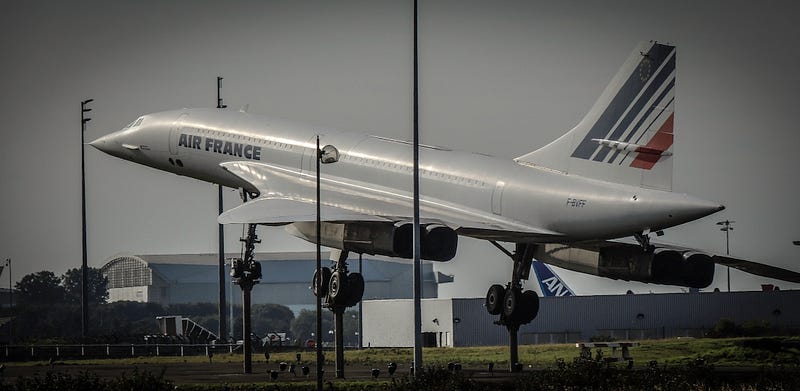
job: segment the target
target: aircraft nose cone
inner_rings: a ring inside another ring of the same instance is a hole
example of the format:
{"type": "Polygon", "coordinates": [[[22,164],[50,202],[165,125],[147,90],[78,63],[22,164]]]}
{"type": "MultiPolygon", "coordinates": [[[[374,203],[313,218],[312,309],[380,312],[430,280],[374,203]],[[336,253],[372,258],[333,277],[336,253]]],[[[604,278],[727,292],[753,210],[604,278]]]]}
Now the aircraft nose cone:
{"type": "Polygon", "coordinates": [[[105,135],[89,143],[93,147],[103,152],[109,153],[111,149],[112,145],[112,141],[110,139],[110,135],[105,135]]]}

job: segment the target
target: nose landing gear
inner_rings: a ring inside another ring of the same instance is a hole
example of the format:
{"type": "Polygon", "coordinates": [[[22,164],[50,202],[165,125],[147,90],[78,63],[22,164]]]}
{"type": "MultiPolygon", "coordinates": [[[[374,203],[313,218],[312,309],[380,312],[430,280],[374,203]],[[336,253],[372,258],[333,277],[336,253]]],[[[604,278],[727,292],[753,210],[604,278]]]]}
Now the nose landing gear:
{"type": "Polygon", "coordinates": [[[487,311],[492,315],[500,315],[500,319],[493,323],[507,327],[509,334],[510,366],[510,372],[518,372],[522,368],[518,363],[518,331],[520,326],[531,322],[538,315],[539,305],[539,297],[533,290],[522,291],[521,280],[528,280],[535,248],[534,244],[517,243],[514,254],[510,252],[496,242],[490,242],[511,258],[514,263],[511,280],[505,287],[498,284],[492,285],[487,292],[485,303],[487,311]]]}

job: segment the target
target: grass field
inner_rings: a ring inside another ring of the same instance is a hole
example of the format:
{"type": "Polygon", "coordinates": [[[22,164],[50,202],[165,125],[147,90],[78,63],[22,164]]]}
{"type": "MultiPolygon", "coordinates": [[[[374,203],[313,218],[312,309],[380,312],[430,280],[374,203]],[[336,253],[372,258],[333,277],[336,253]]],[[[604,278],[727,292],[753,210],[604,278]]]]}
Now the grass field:
{"type": "MultiPolygon", "coordinates": [[[[800,366],[800,337],[762,337],[764,338],[694,339],[647,340],[638,347],[630,349],[636,366],[646,366],[652,359],[663,365],[686,365],[701,357],[706,363],[722,367],[754,368],[773,365],[800,366]]],[[[494,362],[497,368],[506,368],[508,364],[508,347],[504,346],[487,347],[439,348],[425,348],[422,353],[426,365],[445,365],[450,362],[459,362],[465,367],[484,367],[490,362],[494,362]]],[[[554,345],[524,345],[519,347],[520,363],[537,368],[553,367],[559,359],[571,361],[578,356],[579,351],[574,344],[558,344],[554,345]]],[[[388,362],[395,362],[406,368],[412,359],[412,350],[408,348],[368,348],[360,350],[346,350],[345,361],[351,365],[384,367],[388,362]]],[[[64,364],[101,365],[112,363],[119,365],[187,363],[207,363],[209,359],[204,356],[187,356],[183,357],[142,357],[119,359],[85,360],[58,360],[64,364]]],[[[295,362],[298,351],[306,363],[315,361],[315,352],[307,350],[285,350],[270,353],[270,363],[295,362]]],[[[213,357],[213,363],[239,363],[243,360],[240,354],[219,353],[213,357]]],[[[253,354],[253,364],[262,367],[268,364],[262,354],[253,354]]],[[[12,364],[19,366],[35,366],[48,364],[40,360],[12,364]]],[[[333,364],[333,352],[326,350],[326,365],[333,364]]],[[[611,355],[610,349],[604,349],[604,355],[611,355]]]]}
{"type": "MultiPolygon", "coordinates": [[[[608,365],[601,359],[584,360],[576,360],[580,350],[573,344],[520,346],[520,360],[525,369],[520,373],[508,373],[508,347],[427,348],[422,352],[426,369],[420,379],[408,377],[412,354],[411,348],[377,348],[346,351],[346,379],[334,379],[333,351],[326,350],[325,378],[326,390],[418,390],[422,389],[461,390],[627,390],[718,390],[723,391],[800,390],[800,337],[757,338],[656,340],[640,341],[641,345],[630,350],[636,364],[632,371],[620,363],[608,365]],[[386,369],[389,362],[398,363],[397,375],[390,379],[386,369]],[[450,362],[462,364],[463,372],[450,371],[445,368],[450,362]],[[379,378],[373,380],[371,372],[374,367],[383,370],[379,378]],[[494,363],[494,373],[488,372],[487,363],[494,363]]],[[[253,354],[253,374],[242,374],[242,356],[238,354],[218,353],[210,361],[206,356],[139,357],[119,359],[85,360],[56,359],[48,361],[5,362],[4,371],[0,371],[0,390],[8,389],[37,391],[54,389],[108,391],[139,389],[166,390],[302,390],[314,388],[315,351],[286,349],[280,352],[272,351],[268,363],[263,354],[253,354]],[[277,372],[280,361],[295,362],[297,353],[301,353],[301,364],[312,368],[308,376],[284,371],[272,380],[267,371],[277,372]]],[[[609,349],[605,349],[604,356],[610,355],[609,349]]]]}

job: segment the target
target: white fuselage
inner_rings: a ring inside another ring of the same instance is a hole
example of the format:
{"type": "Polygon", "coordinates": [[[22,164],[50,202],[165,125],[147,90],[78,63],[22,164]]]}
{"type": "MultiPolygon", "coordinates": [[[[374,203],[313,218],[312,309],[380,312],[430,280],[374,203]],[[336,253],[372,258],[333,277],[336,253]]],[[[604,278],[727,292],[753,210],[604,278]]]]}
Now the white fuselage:
{"type": "MultiPolygon", "coordinates": [[[[138,124],[93,141],[92,145],[109,154],[158,169],[236,188],[250,186],[221,168],[220,163],[230,161],[257,161],[283,167],[300,175],[315,172],[315,137],[319,134],[321,145],[331,144],[338,148],[342,157],[336,164],[326,165],[321,175],[355,185],[389,189],[398,194],[411,195],[413,173],[411,143],[356,133],[309,126],[236,111],[213,109],[186,109],[145,115],[138,124]]],[[[422,203],[441,203],[486,222],[494,216],[515,220],[522,226],[540,227],[563,235],[563,241],[615,238],[678,225],[707,215],[722,209],[721,205],[682,194],[596,180],[553,170],[522,165],[512,160],[427,146],[420,146],[420,190],[422,203]]],[[[471,236],[513,241],[512,237],[485,234],[471,236]]],[[[313,186],[293,191],[313,197],[313,186]]]]}

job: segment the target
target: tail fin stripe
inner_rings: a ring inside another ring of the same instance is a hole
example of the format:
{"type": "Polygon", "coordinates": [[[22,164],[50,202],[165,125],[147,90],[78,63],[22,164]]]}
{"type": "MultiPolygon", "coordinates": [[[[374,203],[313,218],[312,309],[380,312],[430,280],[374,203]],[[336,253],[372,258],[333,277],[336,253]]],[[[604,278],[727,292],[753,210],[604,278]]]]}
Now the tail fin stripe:
{"type": "Polygon", "coordinates": [[[625,82],[575,150],[571,156],[583,159],[590,159],[599,146],[590,140],[595,139],[605,139],[610,129],[628,108],[648,81],[652,78],[653,74],[640,74],[642,69],[649,69],[654,66],[660,69],[673,51],[673,47],[655,43],[639,62],[637,69],[630,74],[625,82]]]}
{"type": "MultiPolygon", "coordinates": [[[[646,129],[649,130],[653,125],[664,113],[672,102],[674,102],[674,97],[672,97],[669,102],[668,101],[664,108],[663,106],[657,116],[651,121],[648,125],[646,129]]],[[[624,157],[620,160],[618,164],[620,165],[624,164],[624,163],[630,154],[630,152],[626,152],[624,157]]],[[[635,145],[639,143],[646,133],[646,131],[639,136],[635,142],[635,145]]],[[[611,162],[614,162],[613,158],[611,162]]]]}
{"type": "MultiPolygon", "coordinates": [[[[645,131],[641,133],[635,142],[636,144],[640,143],[642,139],[648,131],[652,128],[654,123],[664,114],[675,99],[674,95],[665,106],[661,108],[660,112],[659,113],[647,127],[645,131]]],[[[675,112],[671,110],[673,115],[674,113],[675,112]]]]}
{"type": "MultiPolygon", "coordinates": [[[[631,132],[622,141],[629,143],[633,137],[638,134],[635,144],[638,144],[647,132],[651,129],[653,125],[661,116],[674,99],[673,96],[666,105],[660,105],[663,101],[673,89],[675,82],[675,78],[671,81],[657,99],[641,117],[631,132]],[[650,122],[646,127],[642,126],[645,121],[650,118],[654,110],[660,107],[661,109],[659,112],[650,122]]],[[[621,151],[615,151],[615,154],[609,159],[609,163],[614,163],[621,151]]],[[[623,160],[628,156],[627,152],[623,160]]]]}
{"type": "MultiPolygon", "coordinates": [[[[623,133],[633,121],[637,115],[639,115],[646,105],[667,80],[669,76],[674,74],[675,64],[675,56],[671,56],[670,60],[664,68],[658,73],[656,77],[634,103],[617,127],[611,132],[610,136],[604,138],[614,140],[619,140],[623,133]]],[[[611,150],[607,148],[601,148],[593,160],[595,161],[602,162],[611,150]]]]}
{"type": "MultiPolygon", "coordinates": [[[[671,114],[645,147],[661,151],[668,149],[673,143],[674,138],[673,134],[674,114],[671,114]]],[[[630,166],[632,167],[650,170],[657,163],[660,158],[660,155],[646,154],[639,153],[630,166]]]]}

